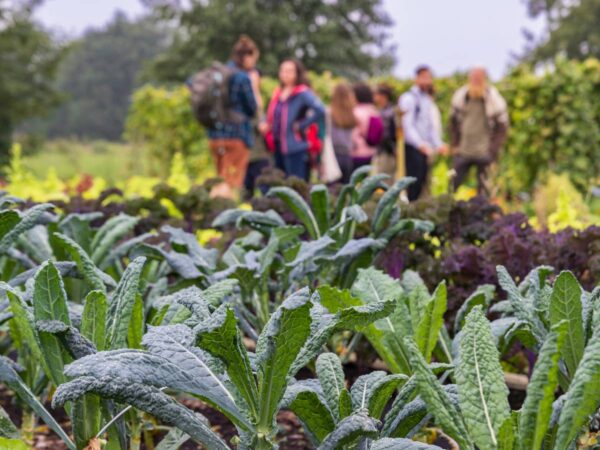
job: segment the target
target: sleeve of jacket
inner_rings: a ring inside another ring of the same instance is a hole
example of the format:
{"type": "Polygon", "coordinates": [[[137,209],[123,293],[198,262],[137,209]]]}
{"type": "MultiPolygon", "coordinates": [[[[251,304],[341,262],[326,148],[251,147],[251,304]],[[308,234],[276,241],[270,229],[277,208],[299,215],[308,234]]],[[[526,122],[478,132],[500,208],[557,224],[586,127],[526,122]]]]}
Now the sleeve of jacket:
{"type": "Polygon", "coordinates": [[[257,108],[257,103],[253,91],[251,83],[250,78],[245,74],[240,73],[238,77],[238,98],[243,111],[245,115],[251,118],[256,114],[257,108]]]}
{"type": "Polygon", "coordinates": [[[490,140],[489,152],[493,159],[497,161],[501,148],[506,140],[508,132],[508,127],[507,123],[499,120],[496,120],[493,128],[490,140]]]}
{"type": "Polygon", "coordinates": [[[399,107],[403,113],[402,118],[402,125],[404,133],[404,138],[407,143],[417,148],[421,147],[424,141],[419,134],[415,126],[416,114],[416,101],[413,94],[406,93],[399,99],[399,107]]]}
{"type": "Polygon", "coordinates": [[[501,149],[507,139],[509,124],[509,119],[506,101],[500,94],[500,93],[496,91],[494,123],[491,135],[489,151],[493,159],[497,160],[501,149]]]}
{"type": "Polygon", "coordinates": [[[451,147],[458,147],[460,143],[460,124],[459,113],[453,106],[451,113],[448,125],[448,130],[450,141],[451,147]]]}
{"type": "Polygon", "coordinates": [[[317,96],[311,91],[308,91],[301,94],[303,97],[307,109],[311,110],[312,114],[307,115],[299,124],[299,129],[304,130],[314,123],[317,123],[324,120],[325,116],[325,108],[323,104],[317,96]]]}

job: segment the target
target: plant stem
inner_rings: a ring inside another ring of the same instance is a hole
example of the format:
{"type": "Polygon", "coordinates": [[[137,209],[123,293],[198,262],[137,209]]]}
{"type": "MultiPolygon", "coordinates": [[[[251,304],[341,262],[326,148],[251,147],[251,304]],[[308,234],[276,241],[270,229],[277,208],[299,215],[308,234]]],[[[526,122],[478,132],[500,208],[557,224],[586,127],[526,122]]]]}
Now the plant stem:
{"type": "Polygon", "coordinates": [[[34,433],[36,421],[35,413],[27,408],[24,408],[22,414],[22,423],[21,427],[22,437],[25,442],[29,447],[33,448],[34,442],[34,433]]]}

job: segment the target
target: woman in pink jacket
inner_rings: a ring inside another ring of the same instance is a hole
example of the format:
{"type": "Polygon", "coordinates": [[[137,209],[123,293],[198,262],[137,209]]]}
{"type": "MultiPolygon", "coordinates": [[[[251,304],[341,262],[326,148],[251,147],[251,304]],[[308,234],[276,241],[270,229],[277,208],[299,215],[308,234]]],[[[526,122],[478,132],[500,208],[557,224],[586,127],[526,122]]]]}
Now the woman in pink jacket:
{"type": "Polygon", "coordinates": [[[373,102],[373,93],[369,85],[362,83],[356,83],[353,87],[357,103],[353,110],[357,124],[352,133],[353,146],[351,154],[353,162],[353,169],[370,164],[373,157],[377,151],[377,143],[369,142],[369,135],[374,130],[369,130],[376,122],[376,126],[381,126],[382,123],[380,114],[373,102]]]}

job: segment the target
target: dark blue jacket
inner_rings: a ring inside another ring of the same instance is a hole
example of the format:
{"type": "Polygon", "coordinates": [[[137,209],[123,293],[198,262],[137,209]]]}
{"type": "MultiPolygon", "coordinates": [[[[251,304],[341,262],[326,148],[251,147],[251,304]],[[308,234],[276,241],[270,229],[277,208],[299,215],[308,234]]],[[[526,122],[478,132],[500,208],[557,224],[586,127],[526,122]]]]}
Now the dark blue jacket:
{"type": "Polygon", "coordinates": [[[309,143],[305,132],[310,125],[324,120],[325,114],[325,108],[317,96],[305,85],[299,85],[285,101],[280,101],[280,88],[276,90],[269,104],[267,119],[271,127],[270,146],[285,154],[291,154],[308,151],[309,143]]]}
{"type": "MultiPolygon", "coordinates": [[[[232,109],[245,115],[248,120],[241,123],[231,123],[227,122],[217,129],[210,129],[208,132],[210,139],[242,139],[248,148],[253,148],[253,131],[251,121],[256,113],[257,105],[252,88],[250,79],[246,72],[239,70],[231,76],[229,84],[229,100],[232,109]]],[[[235,67],[231,62],[227,65],[235,67]]]]}

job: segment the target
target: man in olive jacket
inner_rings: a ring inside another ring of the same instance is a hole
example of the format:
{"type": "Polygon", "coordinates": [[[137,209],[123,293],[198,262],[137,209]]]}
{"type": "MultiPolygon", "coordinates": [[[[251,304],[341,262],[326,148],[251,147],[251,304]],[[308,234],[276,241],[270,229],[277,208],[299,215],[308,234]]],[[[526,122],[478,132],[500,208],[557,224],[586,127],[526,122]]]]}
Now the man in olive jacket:
{"type": "Polygon", "coordinates": [[[475,166],[477,170],[478,194],[490,195],[488,179],[490,165],[497,161],[500,150],[506,139],[509,121],[506,104],[504,99],[495,87],[488,84],[486,70],[481,67],[474,67],[469,73],[468,84],[457,90],[452,99],[452,108],[450,122],[450,138],[454,156],[453,166],[455,171],[454,186],[455,190],[463,183],[471,167],[475,166]]]}

